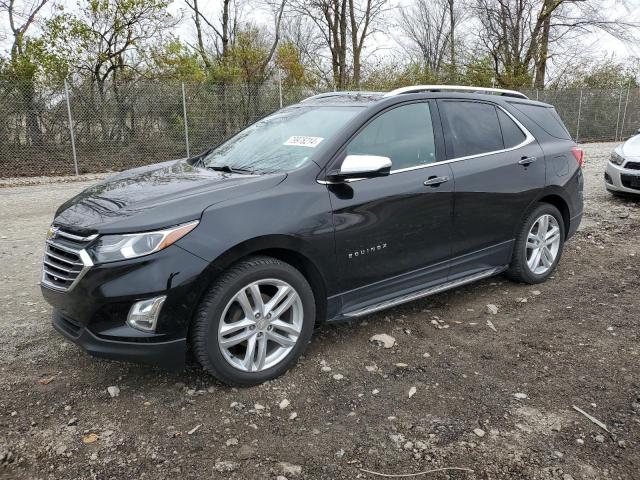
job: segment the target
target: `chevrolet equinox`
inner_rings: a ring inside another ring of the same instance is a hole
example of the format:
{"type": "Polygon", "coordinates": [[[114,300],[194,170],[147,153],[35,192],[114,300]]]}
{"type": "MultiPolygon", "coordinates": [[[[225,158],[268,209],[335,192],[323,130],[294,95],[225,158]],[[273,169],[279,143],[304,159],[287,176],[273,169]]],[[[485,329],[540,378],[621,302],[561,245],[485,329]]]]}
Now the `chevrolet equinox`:
{"type": "Polygon", "coordinates": [[[504,272],[512,280],[531,284],[544,281],[552,274],[561,256],[564,242],[575,233],[581,220],[583,203],[583,151],[577,148],[553,107],[513,91],[470,87],[414,86],[383,93],[337,92],[317,95],[265,117],[225,142],[197,156],[124,171],[85,190],[59,207],[47,236],[41,286],[45,298],[53,307],[53,325],[60,333],[95,356],[182,368],[189,349],[205,370],[229,385],[250,386],[278,376],[292,366],[308,344],[315,324],[355,318],[504,272]]]}

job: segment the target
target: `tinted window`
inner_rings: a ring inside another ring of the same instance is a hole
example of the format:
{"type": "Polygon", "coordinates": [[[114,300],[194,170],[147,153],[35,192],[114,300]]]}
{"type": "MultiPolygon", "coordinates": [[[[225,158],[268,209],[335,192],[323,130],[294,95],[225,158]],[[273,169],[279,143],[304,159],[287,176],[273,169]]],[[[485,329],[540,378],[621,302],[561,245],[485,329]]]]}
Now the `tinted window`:
{"type": "Polygon", "coordinates": [[[505,148],[510,148],[520,144],[526,139],[526,135],[522,131],[510,117],[505,112],[498,108],[497,110],[503,137],[505,148]]]}
{"type": "Polygon", "coordinates": [[[528,117],[549,134],[557,138],[571,140],[571,136],[562,122],[554,108],[530,104],[510,103],[516,108],[528,117]]]}
{"type": "Polygon", "coordinates": [[[357,107],[330,107],[305,106],[283,109],[257,122],[206,154],[202,160],[203,165],[207,167],[229,166],[234,168],[260,172],[285,171],[299,167],[307,162],[317,146],[331,138],[339,129],[362,110],[357,107]]]}
{"type": "Polygon", "coordinates": [[[384,113],[375,119],[361,131],[347,147],[347,154],[360,154],[384,156],[390,158],[392,162],[392,170],[396,170],[435,162],[435,144],[429,106],[427,103],[416,103],[395,108],[384,113]]]}
{"type": "Polygon", "coordinates": [[[485,153],[504,149],[502,135],[495,107],[489,104],[463,101],[443,101],[442,105],[448,125],[448,132],[453,148],[453,156],[456,158],[485,153]]]}

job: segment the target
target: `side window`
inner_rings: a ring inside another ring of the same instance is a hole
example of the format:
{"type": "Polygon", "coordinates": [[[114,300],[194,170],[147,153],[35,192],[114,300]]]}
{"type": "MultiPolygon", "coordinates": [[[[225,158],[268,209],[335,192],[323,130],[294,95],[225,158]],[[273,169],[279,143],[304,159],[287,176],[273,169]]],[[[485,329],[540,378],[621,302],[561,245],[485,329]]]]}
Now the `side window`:
{"type": "Polygon", "coordinates": [[[526,135],[522,131],[517,125],[505,112],[498,108],[497,110],[503,137],[505,148],[511,148],[522,143],[526,139],[526,135]]]}
{"type": "Polygon", "coordinates": [[[415,103],[394,108],[382,114],[366,126],[349,144],[346,150],[346,154],[376,155],[390,158],[392,162],[392,170],[396,170],[435,162],[435,143],[429,105],[428,103],[415,103]]]}
{"type": "Polygon", "coordinates": [[[504,149],[502,135],[496,109],[493,105],[483,103],[463,101],[443,101],[442,105],[448,126],[446,132],[451,138],[451,142],[454,151],[453,156],[457,158],[500,150],[504,149]]]}
{"type": "Polygon", "coordinates": [[[514,107],[523,113],[549,134],[557,138],[571,140],[571,136],[567,130],[559,116],[553,107],[547,107],[539,105],[529,104],[523,104],[515,102],[510,102],[514,107]]]}

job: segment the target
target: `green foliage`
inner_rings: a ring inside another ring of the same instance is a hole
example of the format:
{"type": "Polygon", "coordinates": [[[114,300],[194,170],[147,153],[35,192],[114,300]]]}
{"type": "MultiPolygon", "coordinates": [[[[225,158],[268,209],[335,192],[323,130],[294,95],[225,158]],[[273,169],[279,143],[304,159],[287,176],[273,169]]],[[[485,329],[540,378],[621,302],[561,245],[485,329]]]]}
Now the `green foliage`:
{"type": "Polygon", "coordinates": [[[639,71],[637,63],[632,62],[620,63],[608,58],[588,64],[579,65],[552,82],[549,87],[554,89],[563,88],[569,88],[609,89],[613,90],[618,89],[622,86],[636,88],[639,86],[637,72],[639,71]]]}
{"type": "Polygon", "coordinates": [[[235,80],[243,83],[260,82],[266,77],[266,60],[269,53],[264,37],[263,32],[255,26],[248,26],[243,30],[239,31],[236,36],[235,42],[231,48],[227,57],[226,64],[230,72],[233,72],[235,80]]]}
{"type": "Polygon", "coordinates": [[[297,47],[292,42],[283,42],[278,47],[275,60],[276,65],[284,74],[282,80],[283,84],[287,86],[298,86],[309,85],[311,82],[307,74],[306,69],[301,60],[301,56],[297,47]]]}
{"type": "Polygon", "coordinates": [[[498,73],[496,80],[498,87],[513,89],[531,88],[533,81],[533,75],[531,70],[528,65],[526,65],[519,63],[514,63],[513,65],[503,66],[502,70],[498,73]]]}
{"type": "Polygon", "coordinates": [[[361,85],[363,89],[385,91],[409,85],[426,84],[453,84],[483,86],[489,87],[493,85],[495,75],[489,57],[469,58],[467,64],[454,69],[451,65],[445,64],[441,71],[432,71],[421,63],[413,62],[407,64],[402,62],[381,64],[375,68],[367,70],[361,85]]]}
{"type": "Polygon", "coordinates": [[[109,76],[121,78],[130,74],[144,56],[145,50],[155,43],[171,18],[166,9],[169,3],[165,0],[79,0],[77,8],[71,13],[62,10],[45,23],[45,36],[48,41],[44,49],[49,58],[65,59],[69,69],[89,75],[94,82],[104,82],[109,76]]]}
{"type": "Polygon", "coordinates": [[[153,47],[150,54],[150,70],[146,75],[156,78],[189,82],[202,82],[207,76],[199,56],[196,52],[186,46],[176,37],[166,43],[153,47]]]}
{"type": "Polygon", "coordinates": [[[458,79],[458,83],[462,85],[469,85],[485,87],[491,87],[494,83],[495,74],[489,57],[482,57],[478,58],[473,58],[469,59],[458,79]]]}

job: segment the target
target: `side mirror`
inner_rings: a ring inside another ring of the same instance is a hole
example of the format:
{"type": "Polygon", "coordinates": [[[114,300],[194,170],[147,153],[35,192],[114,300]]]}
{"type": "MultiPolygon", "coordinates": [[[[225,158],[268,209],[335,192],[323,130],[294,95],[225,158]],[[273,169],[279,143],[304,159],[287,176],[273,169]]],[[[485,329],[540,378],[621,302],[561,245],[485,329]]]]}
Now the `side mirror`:
{"type": "Polygon", "coordinates": [[[346,155],[339,170],[331,173],[330,176],[334,178],[341,178],[345,179],[352,178],[371,178],[389,175],[392,164],[390,158],[381,156],[369,155],[346,155]]]}

